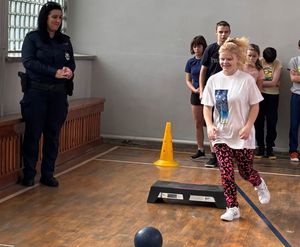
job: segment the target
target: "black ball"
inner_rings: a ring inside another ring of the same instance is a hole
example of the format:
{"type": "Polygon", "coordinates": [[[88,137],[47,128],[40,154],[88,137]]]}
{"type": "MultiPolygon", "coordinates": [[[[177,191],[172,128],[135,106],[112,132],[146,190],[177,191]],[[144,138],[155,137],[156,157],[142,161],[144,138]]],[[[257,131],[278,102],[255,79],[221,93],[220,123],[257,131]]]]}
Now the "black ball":
{"type": "Polygon", "coordinates": [[[162,235],[161,235],[160,231],[153,227],[144,227],[137,232],[134,239],[134,243],[135,247],[162,247],[163,241],[162,235]]]}

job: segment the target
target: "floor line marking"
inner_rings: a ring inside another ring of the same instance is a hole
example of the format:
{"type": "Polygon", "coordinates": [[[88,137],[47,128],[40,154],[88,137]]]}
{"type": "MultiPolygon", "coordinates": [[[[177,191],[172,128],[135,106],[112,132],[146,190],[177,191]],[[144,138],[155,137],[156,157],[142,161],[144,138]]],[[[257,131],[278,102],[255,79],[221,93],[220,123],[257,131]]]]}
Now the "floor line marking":
{"type": "MultiPolygon", "coordinates": [[[[236,184],[239,193],[241,194],[246,201],[269,228],[282,244],[287,247],[291,247],[291,246],[288,242],[274,226],[267,218],[257,207],[251,200],[243,190],[237,185],[236,184]]],[[[147,165],[153,165],[153,163],[145,162],[140,162],[132,161],[134,162],[118,160],[104,159],[95,159],[99,161],[104,161],[122,163],[130,164],[147,165]]],[[[174,168],[178,168],[182,167],[185,168],[200,169],[219,170],[216,168],[210,168],[183,166],[174,167],[174,168]]],[[[235,170],[236,173],[239,170],[235,170]]],[[[273,175],[277,175],[279,174],[275,174],[273,175]]],[[[171,167],[166,167],[169,168],[171,167]]]]}
{"type": "Polygon", "coordinates": [[[19,195],[25,193],[25,192],[35,188],[39,186],[39,184],[36,184],[33,186],[22,189],[21,190],[10,195],[0,199],[0,204],[19,195]]]}
{"type": "MultiPolygon", "coordinates": [[[[58,177],[79,167],[82,166],[87,163],[98,158],[99,157],[103,156],[119,148],[119,146],[116,146],[111,148],[106,151],[96,155],[91,158],[80,163],[62,172],[56,174],[55,177],[58,177]]],[[[38,183],[37,182],[34,186],[28,187],[14,193],[8,196],[4,197],[0,199],[0,204],[19,195],[24,193],[37,187],[41,185],[38,183]]],[[[1,244],[0,246],[1,247],[1,244]]]]}
{"type": "Polygon", "coordinates": [[[93,160],[97,160],[98,158],[103,156],[119,148],[119,146],[115,146],[100,154],[98,154],[95,156],[76,165],[71,167],[70,168],[65,170],[61,172],[56,174],[55,177],[58,177],[75,169],[82,166],[87,163],[93,160]]]}
{"type": "MultiPolygon", "coordinates": [[[[119,146],[120,148],[129,149],[145,150],[150,151],[161,151],[161,149],[155,148],[151,148],[137,147],[123,146],[119,146]]],[[[179,153],[190,154],[194,154],[194,152],[190,151],[180,151],[176,150],[176,151],[173,152],[175,153],[179,153]]],[[[206,158],[209,159],[209,157],[206,158]]]]}
{"type": "MultiPolygon", "coordinates": [[[[147,165],[151,165],[156,166],[152,163],[148,162],[127,161],[126,161],[110,159],[97,158],[94,160],[101,161],[114,162],[118,163],[135,164],[147,165]]],[[[167,168],[180,168],[197,169],[210,170],[214,170],[219,171],[219,169],[218,168],[214,168],[200,167],[192,166],[178,165],[180,166],[172,167],[164,167],[167,168]]],[[[279,173],[263,172],[260,171],[259,174],[270,175],[285,176],[290,177],[300,177],[300,175],[292,174],[279,173]]],[[[235,168],[235,172],[238,172],[237,168],[236,170],[235,168]]]]}
{"type": "MultiPolygon", "coordinates": [[[[161,151],[161,149],[153,148],[136,147],[124,146],[120,145],[122,146],[118,146],[122,148],[133,149],[145,150],[152,151],[150,150],[157,151],[161,151]]],[[[173,149],[174,153],[181,153],[194,154],[194,152],[192,151],[182,151],[174,150],[174,147],[173,149]]],[[[287,160],[287,161],[289,160],[289,156],[286,156],[286,158],[282,158],[282,157],[281,155],[279,159],[277,155],[277,159],[272,161],[281,160],[287,160]]],[[[205,156],[205,158],[209,159],[211,157],[205,156]]],[[[264,158],[262,159],[258,159],[261,161],[265,160],[264,159],[264,158]]],[[[259,160],[257,159],[253,159],[257,161],[259,160]]],[[[255,164],[260,164],[258,163],[257,163],[255,164]]]]}
{"type": "Polygon", "coordinates": [[[291,247],[291,245],[289,243],[276,228],[268,219],[256,205],[252,201],[242,189],[237,185],[236,186],[238,191],[241,195],[252,208],[256,213],[263,221],[269,228],[273,233],[285,247],[291,247]]]}

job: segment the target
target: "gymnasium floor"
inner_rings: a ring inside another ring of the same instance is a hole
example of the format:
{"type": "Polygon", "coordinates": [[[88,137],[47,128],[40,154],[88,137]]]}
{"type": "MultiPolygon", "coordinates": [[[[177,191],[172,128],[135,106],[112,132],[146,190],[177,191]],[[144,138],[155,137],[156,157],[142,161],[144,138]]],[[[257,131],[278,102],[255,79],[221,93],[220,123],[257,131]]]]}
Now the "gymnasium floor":
{"type": "Polygon", "coordinates": [[[268,185],[271,195],[271,204],[263,205],[259,204],[256,193],[250,184],[244,181],[236,173],[236,180],[240,190],[238,197],[240,205],[241,219],[231,222],[224,222],[219,219],[224,210],[212,207],[162,203],[148,204],[147,199],[149,190],[152,184],[159,180],[201,184],[220,184],[219,171],[214,168],[204,168],[204,161],[190,161],[191,150],[180,148],[175,149],[174,158],[181,165],[175,169],[159,169],[152,164],[160,155],[160,148],[132,145],[130,143],[122,146],[111,144],[104,144],[98,153],[66,171],[57,174],[60,182],[60,188],[50,188],[37,184],[32,188],[24,188],[16,184],[14,194],[0,198],[0,240],[1,246],[32,247],[133,247],[134,234],[141,228],[147,226],[153,226],[159,229],[163,236],[164,247],[233,246],[255,247],[268,246],[300,246],[300,216],[299,212],[300,200],[300,164],[292,164],[287,158],[281,158],[275,161],[271,161],[264,159],[255,162],[255,168],[259,170],[268,185]]]}

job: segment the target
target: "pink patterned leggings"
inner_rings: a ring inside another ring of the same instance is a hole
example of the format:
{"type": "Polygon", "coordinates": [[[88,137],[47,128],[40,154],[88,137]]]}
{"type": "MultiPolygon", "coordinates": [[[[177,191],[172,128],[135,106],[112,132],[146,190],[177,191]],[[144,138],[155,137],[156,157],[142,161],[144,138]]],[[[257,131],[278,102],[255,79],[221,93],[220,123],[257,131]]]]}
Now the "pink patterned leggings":
{"type": "Polygon", "coordinates": [[[253,161],[254,155],[252,149],[233,149],[226,145],[227,144],[215,144],[214,148],[217,158],[219,166],[219,169],[221,173],[221,179],[224,190],[225,200],[226,198],[227,207],[238,207],[237,194],[237,190],[234,177],[234,157],[238,167],[239,173],[242,178],[250,182],[253,186],[257,186],[261,183],[261,179],[259,174],[253,167],[253,161]]]}

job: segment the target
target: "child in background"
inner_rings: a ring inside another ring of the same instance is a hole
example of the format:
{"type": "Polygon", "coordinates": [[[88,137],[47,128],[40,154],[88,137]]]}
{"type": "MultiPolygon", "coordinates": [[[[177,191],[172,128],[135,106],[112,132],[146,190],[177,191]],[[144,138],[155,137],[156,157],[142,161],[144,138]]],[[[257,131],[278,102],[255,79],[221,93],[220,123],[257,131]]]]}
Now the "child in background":
{"type": "MultiPolygon", "coordinates": [[[[297,151],[298,145],[298,133],[300,122],[300,56],[298,56],[291,58],[291,59],[288,66],[288,70],[290,71],[290,78],[293,84],[291,88],[290,111],[290,121],[289,142],[289,146],[290,160],[293,162],[299,162],[299,156],[297,151]]],[[[298,42],[298,47],[300,50],[300,39],[298,42]]]]}
{"type": "Polygon", "coordinates": [[[255,122],[256,138],[258,150],[254,158],[259,158],[265,157],[271,159],[277,159],[273,152],[273,148],[275,145],[275,140],[277,136],[276,126],[277,124],[278,116],[279,94],[280,78],[282,66],[280,61],[276,59],[277,55],[276,49],[269,47],[263,51],[263,57],[261,61],[264,73],[264,78],[262,91],[262,95],[264,99],[259,105],[259,113],[257,118],[255,122]],[[265,135],[265,121],[266,123],[266,138],[265,135]]]}
{"type": "Polygon", "coordinates": [[[204,144],[204,133],[203,129],[204,127],[203,106],[200,101],[199,94],[199,76],[201,64],[201,59],[205,49],[206,49],[207,45],[206,41],[204,37],[200,35],[193,38],[190,47],[190,51],[193,57],[188,60],[185,68],[186,76],[185,75],[186,80],[186,84],[188,88],[189,88],[191,92],[191,96],[190,100],[193,117],[195,122],[196,132],[197,148],[198,146],[197,152],[190,157],[195,160],[205,157],[204,144]]]}
{"type": "MultiPolygon", "coordinates": [[[[202,98],[202,93],[205,87],[206,83],[210,76],[222,70],[219,63],[219,52],[218,52],[221,45],[226,41],[229,36],[231,32],[230,24],[228,22],[224,21],[219,21],[216,25],[216,32],[217,42],[210,44],[205,51],[203,55],[201,68],[200,71],[199,84],[200,82],[200,98],[202,98]]],[[[205,165],[205,167],[217,167],[218,165],[216,155],[214,151],[212,145],[211,148],[211,157],[205,165]]]]}
{"type": "Polygon", "coordinates": [[[259,60],[260,52],[259,46],[258,46],[255,44],[250,44],[247,50],[247,57],[246,62],[242,70],[252,75],[253,76],[260,91],[262,91],[263,86],[264,74],[262,66],[259,60]]]}

